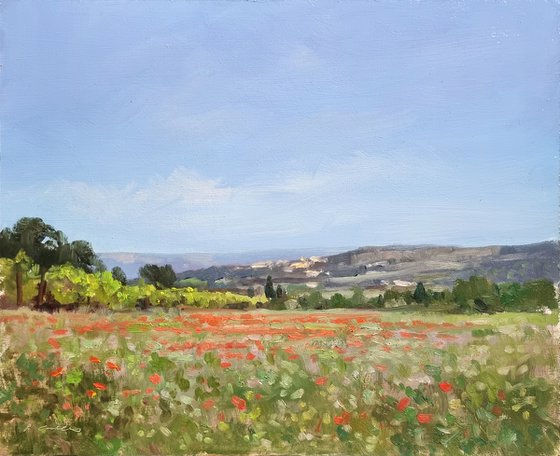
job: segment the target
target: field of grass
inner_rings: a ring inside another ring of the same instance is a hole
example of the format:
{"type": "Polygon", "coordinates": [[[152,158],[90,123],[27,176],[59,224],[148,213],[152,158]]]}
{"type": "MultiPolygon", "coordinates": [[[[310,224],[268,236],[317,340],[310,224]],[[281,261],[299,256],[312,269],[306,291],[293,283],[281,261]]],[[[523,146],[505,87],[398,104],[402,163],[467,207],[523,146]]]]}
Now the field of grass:
{"type": "Polygon", "coordinates": [[[307,454],[440,455],[481,454],[522,455],[554,454],[560,443],[558,365],[558,314],[503,314],[488,316],[441,315],[421,313],[350,311],[295,312],[245,311],[204,311],[169,314],[69,314],[51,315],[24,311],[0,313],[0,448],[12,454],[158,454],[307,454]]]}

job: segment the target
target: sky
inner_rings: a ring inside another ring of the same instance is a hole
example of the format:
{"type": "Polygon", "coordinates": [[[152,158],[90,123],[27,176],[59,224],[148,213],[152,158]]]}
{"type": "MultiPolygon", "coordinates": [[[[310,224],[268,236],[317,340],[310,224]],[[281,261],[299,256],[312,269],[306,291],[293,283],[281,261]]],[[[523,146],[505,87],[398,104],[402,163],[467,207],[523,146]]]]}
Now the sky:
{"type": "Polygon", "coordinates": [[[39,216],[72,238],[89,240],[97,252],[236,252],[268,249],[408,244],[472,245],[519,244],[558,238],[558,204],[560,92],[559,6],[555,2],[323,1],[213,1],[118,1],[46,2],[9,0],[1,3],[2,50],[0,182],[0,226],[10,226],[23,216],[39,216]]]}

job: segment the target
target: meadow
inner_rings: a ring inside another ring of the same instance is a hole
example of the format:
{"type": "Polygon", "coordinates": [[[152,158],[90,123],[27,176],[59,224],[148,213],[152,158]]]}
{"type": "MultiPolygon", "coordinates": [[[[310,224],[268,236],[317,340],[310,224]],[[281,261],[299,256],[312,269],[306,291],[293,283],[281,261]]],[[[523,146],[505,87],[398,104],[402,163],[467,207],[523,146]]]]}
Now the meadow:
{"type": "Polygon", "coordinates": [[[305,454],[444,455],[473,454],[527,455],[554,454],[559,445],[558,314],[443,315],[426,313],[335,310],[313,312],[198,310],[159,309],[151,313],[64,313],[52,315],[24,310],[0,313],[0,449],[11,454],[249,454],[305,454]]]}

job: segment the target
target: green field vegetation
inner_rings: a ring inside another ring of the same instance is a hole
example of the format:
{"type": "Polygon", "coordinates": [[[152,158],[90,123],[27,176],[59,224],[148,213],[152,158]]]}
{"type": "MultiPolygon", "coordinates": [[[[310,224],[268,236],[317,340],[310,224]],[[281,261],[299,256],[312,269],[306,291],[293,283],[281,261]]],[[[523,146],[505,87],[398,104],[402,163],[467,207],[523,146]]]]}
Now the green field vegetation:
{"type": "Polygon", "coordinates": [[[22,310],[3,312],[0,316],[0,450],[14,454],[134,455],[145,454],[280,454],[463,455],[551,455],[560,445],[557,335],[551,323],[558,321],[558,314],[506,314],[470,316],[411,312],[381,312],[345,310],[318,312],[226,312],[198,311],[172,316],[161,311],[150,315],[131,312],[105,316],[101,314],[67,313],[55,316],[22,310]]]}
{"type": "MultiPolygon", "coordinates": [[[[410,307],[417,311],[422,307],[434,311],[439,311],[451,313],[484,313],[509,312],[531,312],[558,309],[558,301],[554,284],[546,279],[529,281],[522,284],[516,283],[506,283],[496,284],[483,277],[474,276],[467,280],[457,280],[452,290],[440,289],[436,291],[425,287],[423,283],[419,281],[414,290],[402,290],[389,288],[378,292],[374,297],[368,297],[367,292],[359,287],[355,287],[349,292],[340,291],[326,293],[320,290],[303,291],[299,290],[295,296],[301,309],[332,309],[351,308],[394,309],[410,307]]],[[[282,308],[281,302],[290,299],[289,295],[276,302],[275,308],[282,308]]]]}

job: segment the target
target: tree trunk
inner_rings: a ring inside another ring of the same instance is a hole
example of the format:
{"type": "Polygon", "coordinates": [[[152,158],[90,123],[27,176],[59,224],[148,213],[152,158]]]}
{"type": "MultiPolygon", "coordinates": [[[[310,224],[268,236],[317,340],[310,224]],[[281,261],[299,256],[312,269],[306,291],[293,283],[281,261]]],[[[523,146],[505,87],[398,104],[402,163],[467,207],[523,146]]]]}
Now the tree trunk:
{"type": "Polygon", "coordinates": [[[23,305],[23,272],[17,269],[16,274],[16,301],[17,307],[19,307],[23,305]]]}
{"type": "Polygon", "coordinates": [[[37,299],[37,306],[39,306],[43,303],[47,288],[47,284],[46,279],[45,280],[47,270],[45,268],[41,267],[40,268],[40,279],[38,292],[37,299]]]}

